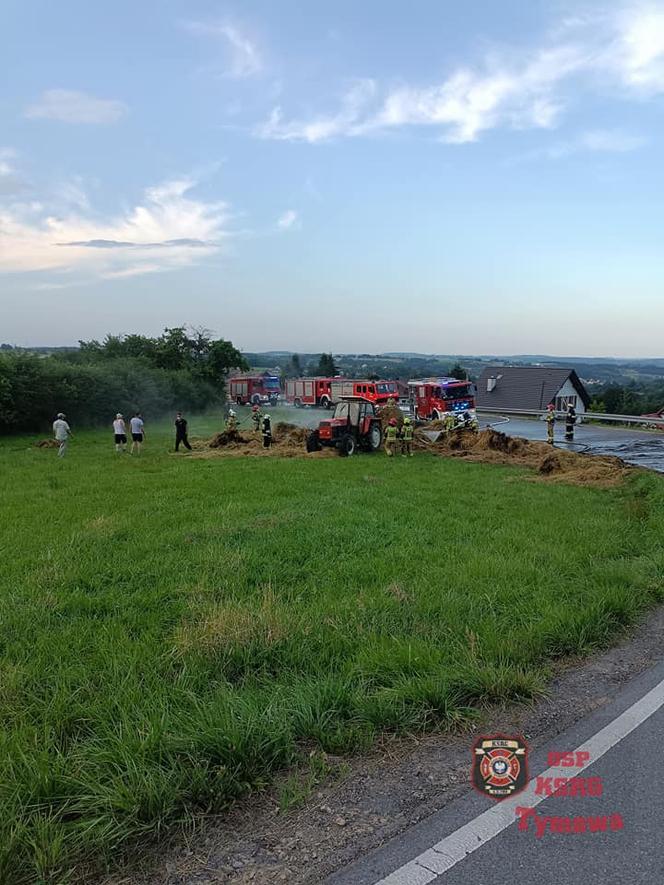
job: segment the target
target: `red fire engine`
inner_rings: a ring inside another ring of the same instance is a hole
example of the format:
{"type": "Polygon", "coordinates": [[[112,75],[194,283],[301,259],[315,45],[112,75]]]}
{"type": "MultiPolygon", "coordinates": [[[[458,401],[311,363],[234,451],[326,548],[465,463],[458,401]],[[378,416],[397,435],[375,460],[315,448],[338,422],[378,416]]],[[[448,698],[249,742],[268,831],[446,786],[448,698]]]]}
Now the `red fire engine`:
{"type": "Polygon", "coordinates": [[[316,378],[286,379],[286,401],[300,408],[306,405],[315,406],[327,409],[331,406],[331,383],[335,380],[331,378],[316,377],[316,378]]]}
{"type": "Polygon", "coordinates": [[[228,379],[228,400],[242,405],[268,403],[275,405],[281,392],[280,377],[266,372],[259,374],[246,374],[234,376],[228,379]]]}
{"type": "Polygon", "coordinates": [[[463,413],[468,412],[474,416],[476,407],[474,391],[474,386],[471,382],[447,377],[409,381],[408,385],[411,408],[416,419],[433,420],[440,420],[446,412],[463,413]]]}
{"type": "Polygon", "coordinates": [[[380,405],[384,405],[391,398],[397,401],[399,397],[398,387],[395,381],[347,380],[334,380],[331,385],[331,399],[334,404],[350,396],[380,405]]]}

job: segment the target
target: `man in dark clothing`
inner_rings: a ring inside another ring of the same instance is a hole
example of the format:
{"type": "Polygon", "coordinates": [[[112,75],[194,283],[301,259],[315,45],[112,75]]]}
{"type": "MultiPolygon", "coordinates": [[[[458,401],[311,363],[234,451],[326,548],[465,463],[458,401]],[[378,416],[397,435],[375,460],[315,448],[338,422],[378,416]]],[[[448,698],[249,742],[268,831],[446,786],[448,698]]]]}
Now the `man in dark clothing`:
{"type": "Polygon", "coordinates": [[[576,412],[574,406],[570,403],[567,408],[566,418],[565,439],[567,441],[573,441],[574,435],[574,426],[576,422],[576,412]]]}
{"type": "Polygon", "coordinates": [[[175,446],[175,452],[179,451],[179,446],[181,442],[187,450],[191,450],[191,446],[189,443],[187,433],[187,420],[183,417],[181,412],[177,412],[175,422],[176,433],[175,446]]]}
{"type": "Polygon", "coordinates": [[[261,426],[261,430],[263,438],[263,447],[268,448],[272,445],[272,440],[271,419],[269,415],[265,415],[262,419],[261,426]]]}

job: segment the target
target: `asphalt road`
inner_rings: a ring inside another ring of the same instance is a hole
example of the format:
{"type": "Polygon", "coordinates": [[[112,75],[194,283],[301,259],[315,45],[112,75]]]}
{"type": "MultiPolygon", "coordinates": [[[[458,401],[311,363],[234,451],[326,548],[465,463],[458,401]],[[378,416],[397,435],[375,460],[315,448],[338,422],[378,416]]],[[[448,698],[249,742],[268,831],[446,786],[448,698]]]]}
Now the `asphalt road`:
{"type": "MultiPolygon", "coordinates": [[[[584,446],[588,446],[588,451],[594,454],[607,455],[615,455],[630,463],[664,473],[664,433],[653,431],[643,431],[617,427],[593,424],[580,424],[575,427],[573,450],[582,450],[584,446]]],[[[480,418],[481,427],[491,423],[499,430],[509,435],[524,437],[528,439],[546,441],[546,426],[543,421],[511,417],[507,423],[501,423],[501,417],[482,414],[480,418]]],[[[564,422],[558,421],[555,428],[556,444],[562,447],[566,447],[564,439],[564,422]]]]}
{"type": "Polygon", "coordinates": [[[628,684],[614,700],[557,737],[550,745],[531,755],[529,791],[499,804],[468,789],[468,794],[346,870],[339,871],[327,880],[327,885],[489,885],[641,885],[664,884],[664,842],[661,822],[664,818],[664,756],[659,745],[664,729],[664,661],[628,684]],[[518,829],[515,805],[532,806],[536,776],[547,768],[549,750],[566,751],[582,748],[590,751],[590,763],[584,770],[566,769],[564,774],[602,778],[603,795],[591,797],[549,797],[539,801],[534,811],[541,817],[599,817],[620,814],[623,829],[594,833],[551,833],[549,827],[538,839],[532,821],[525,832],[518,829]]]}

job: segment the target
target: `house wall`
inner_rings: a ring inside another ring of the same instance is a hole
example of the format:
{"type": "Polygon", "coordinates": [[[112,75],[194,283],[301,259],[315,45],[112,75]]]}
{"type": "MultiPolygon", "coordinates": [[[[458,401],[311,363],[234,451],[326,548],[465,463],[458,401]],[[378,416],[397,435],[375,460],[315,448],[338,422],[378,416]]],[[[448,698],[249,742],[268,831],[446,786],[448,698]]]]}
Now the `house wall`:
{"type": "Polygon", "coordinates": [[[566,398],[570,396],[575,396],[576,400],[575,407],[577,414],[585,414],[586,409],[584,404],[576,389],[568,378],[566,381],[558,391],[555,399],[556,407],[558,407],[558,398],[562,397],[566,398]]]}

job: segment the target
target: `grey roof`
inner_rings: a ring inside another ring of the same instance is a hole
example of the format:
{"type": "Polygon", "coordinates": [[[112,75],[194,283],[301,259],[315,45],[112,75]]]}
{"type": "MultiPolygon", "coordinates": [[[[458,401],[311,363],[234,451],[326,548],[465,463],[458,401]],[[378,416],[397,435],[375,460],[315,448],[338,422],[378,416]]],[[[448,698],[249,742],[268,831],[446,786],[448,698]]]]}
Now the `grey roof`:
{"type": "Polygon", "coordinates": [[[479,408],[490,409],[507,409],[544,410],[567,380],[569,379],[576,389],[579,396],[587,407],[590,402],[590,398],[574,369],[536,366],[489,366],[483,370],[477,384],[477,404],[479,408]],[[487,380],[492,377],[498,380],[492,392],[487,390],[487,380]]]}

